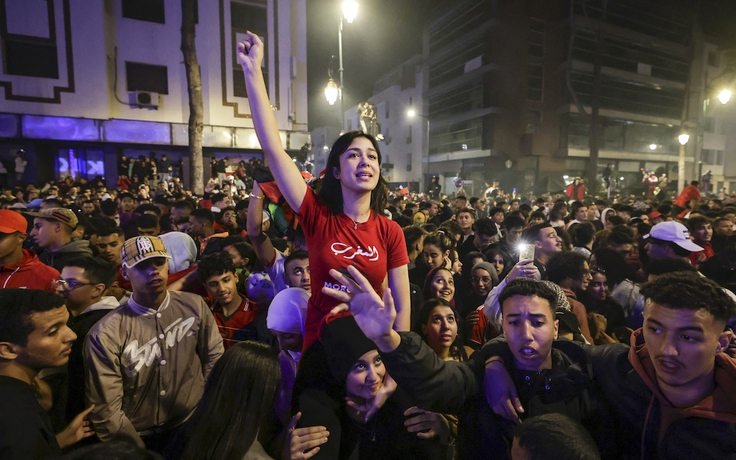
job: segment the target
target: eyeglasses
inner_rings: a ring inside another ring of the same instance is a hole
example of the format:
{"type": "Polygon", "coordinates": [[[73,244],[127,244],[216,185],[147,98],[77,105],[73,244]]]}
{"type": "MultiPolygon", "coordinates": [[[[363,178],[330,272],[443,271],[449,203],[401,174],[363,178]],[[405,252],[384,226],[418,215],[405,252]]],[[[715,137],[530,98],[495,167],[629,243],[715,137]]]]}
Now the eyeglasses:
{"type": "Polygon", "coordinates": [[[491,282],[492,280],[492,278],[488,277],[478,277],[474,276],[470,278],[472,282],[476,283],[481,281],[486,284],[491,282]]]}
{"type": "Polygon", "coordinates": [[[55,289],[61,289],[65,291],[70,291],[76,289],[77,287],[94,285],[96,283],[86,283],[75,281],[69,281],[60,278],[52,281],[52,287],[55,289]]]}
{"type": "Polygon", "coordinates": [[[590,273],[594,275],[597,274],[607,275],[606,274],[606,270],[603,268],[597,267],[595,268],[591,268],[590,273]]]}

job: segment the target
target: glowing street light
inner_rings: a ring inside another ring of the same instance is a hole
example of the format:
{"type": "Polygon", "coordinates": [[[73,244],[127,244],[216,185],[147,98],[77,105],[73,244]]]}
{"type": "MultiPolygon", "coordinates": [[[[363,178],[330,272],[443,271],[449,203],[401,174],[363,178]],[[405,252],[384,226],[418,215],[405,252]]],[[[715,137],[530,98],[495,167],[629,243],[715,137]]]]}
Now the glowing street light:
{"type": "Polygon", "coordinates": [[[325,88],[324,93],[327,101],[330,106],[334,105],[337,101],[339,96],[340,90],[334,80],[330,78],[326,87],[325,88]]]}
{"type": "Polygon", "coordinates": [[[678,140],[681,146],[682,145],[683,146],[687,144],[689,141],[690,136],[687,133],[683,133],[678,136],[678,140]]]}
{"type": "Polygon", "coordinates": [[[338,31],[339,77],[340,83],[339,88],[331,78],[325,90],[325,95],[329,104],[334,105],[339,98],[340,101],[341,130],[345,130],[344,99],[344,78],[343,55],[343,40],[342,36],[343,30],[343,20],[351,24],[355,19],[358,12],[358,3],[354,0],[345,0],[342,5],[343,15],[340,17],[338,31]]]}
{"type": "Polygon", "coordinates": [[[722,90],[718,95],[718,97],[719,101],[723,104],[725,104],[729,102],[732,95],[732,91],[725,89],[727,90],[722,90]]]}
{"type": "Polygon", "coordinates": [[[407,110],[407,116],[411,118],[415,117],[416,115],[416,111],[414,109],[411,109],[407,110]]]}
{"type": "Polygon", "coordinates": [[[353,23],[357,15],[359,6],[357,2],[353,0],[345,0],[342,5],[343,13],[345,20],[349,23],[353,23]]]}
{"type": "Polygon", "coordinates": [[[655,150],[656,150],[658,146],[656,146],[658,145],[653,143],[649,145],[650,150],[654,151],[655,150]]]}

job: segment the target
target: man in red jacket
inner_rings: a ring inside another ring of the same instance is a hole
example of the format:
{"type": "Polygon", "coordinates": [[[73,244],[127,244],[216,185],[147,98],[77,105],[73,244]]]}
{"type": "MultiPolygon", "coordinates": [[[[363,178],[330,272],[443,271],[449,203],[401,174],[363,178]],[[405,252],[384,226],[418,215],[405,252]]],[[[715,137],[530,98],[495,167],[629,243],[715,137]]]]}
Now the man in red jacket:
{"type": "Polygon", "coordinates": [[[21,214],[10,210],[0,210],[0,289],[14,287],[43,290],[55,292],[51,282],[59,277],[59,272],[55,269],[40,262],[35,253],[22,248],[23,243],[27,237],[27,221],[21,214]]]}
{"type": "Polygon", "coordinates": [[[675,205],[683,209],[689,209],[689,202],[693,200],[700,200],[701,198],[698,181],[692,181],[689,186],[685,187],[680,194],[674,201],[675,205]]]}

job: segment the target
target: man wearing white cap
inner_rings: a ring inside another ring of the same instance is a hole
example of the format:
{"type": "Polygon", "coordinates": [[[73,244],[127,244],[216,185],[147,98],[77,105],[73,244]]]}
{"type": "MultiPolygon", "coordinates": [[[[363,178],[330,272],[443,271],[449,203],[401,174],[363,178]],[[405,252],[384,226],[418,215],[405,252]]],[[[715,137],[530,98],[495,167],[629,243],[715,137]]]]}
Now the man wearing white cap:
{"type": "Polygon", "coordinates": [[[132,296],[98,323],[86,338],[84,354],[87,371],[86,381],[89,401],[96,405],[90,416],[99,439],[107,441],[120,434],[130,437],[138,444],[161,453],[175,434],[179,426],[187,420],[202,396],[205,379],[223,352],[222,340],[211,312],[200,296],[188,293],[167,291],[169,253],[160,238],[145,236],[127,239],[123,247],[121,273],[132,285],[132,296]]]}
{"type": "Polygon", "coordinates": [[[687,258],[693,252],[703,251],[703,248],[692,242],[687,227],[679,222],[671,221],[666,221],[653,226],[649,233],[643,237],[647,242],[645,248],[650,259],[671,258],[687,258]]]}

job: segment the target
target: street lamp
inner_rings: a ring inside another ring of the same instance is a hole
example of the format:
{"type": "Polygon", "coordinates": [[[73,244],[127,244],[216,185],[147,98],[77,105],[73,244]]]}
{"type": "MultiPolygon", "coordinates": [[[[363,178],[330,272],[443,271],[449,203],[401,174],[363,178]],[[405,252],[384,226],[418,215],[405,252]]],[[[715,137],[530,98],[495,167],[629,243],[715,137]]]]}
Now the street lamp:
{"type": "Polygon", "coordinates": [[[325,96],[329,105],[333,106],[336,102],[339,96],[339,89],[337,85],[331,77],[328,82],[328,83],[324,91],[325,96]]]}
{"type": "Polygon", "coordinates": [[[727,89],[724,89],[719,93],[718,98],[721,103],[721,104],[725,104],[729,102],[732,95],[731,91],[727,89]]]}
{"type": "Polygon", "coordinates": [[[684,188],[685,184],[685,146],[689,141],[690,135],[683,131],[678,137],[678,140],[680,145],[679,149],[678,164],[678,193],[682,192],[684,188]]]}
{"type": "MultiPolygon", "coordinates": [[[[702,176],[703,158],[703,149],[705,134],[705,125],[707,117],[707,111],[713,94],[710,89],[706,87],[703,94],[703,102],[699,122],[697,127],[698,129],[696,141],[694,159],[698,160],[698,175],[697,180],[700,181],[702,176]]],[[[723,89],[717,94],[717,98],[722,105],[724,105],[730,101],[732,93],[729,89],[723,89]]],[[[684,179],[678,181],[678,187],[681,193],[685,184],[684,179]]],[[[683,148],[681,147],[681,152],[683,148]]]]}
{"type": "Polygon", "coordinates": [[[345,19],[348,23],[352,23],[357,15],[359,4],[355,1],[351,0],[347,0],[343,2],[342,8],[343,10],[343,15],[345,19]]]}
{"type": "Polygon", "coordinates": [[[358,9],[358,3],[353,0],[345,0],[342,5],[342,9],[343,13],[339,20],[338,35],[339,73],[339,88],[331,78],[325,90],[325,95],[327,100],[330,105],[334,105],[338,98],[340,101],[340,107],[341,131],[345,129],[344,110],[344,99],[343,95],[344,87],[343,48],[343,41],[342,37],[344,20],[352,24],[357,15],[358,9]],[[337,94],[335,98],[335,88],[337,88],[337,94]]]}
{"type": "Polygon", "coordinates": [[[427,191],[427,182],[430,176],[429,145],[429,133],[430,121],[428,117],[420,114],[413,108],[409,108],[406,112],[407,117],[410,119],[417,117],[421,117],[426,123],[426,133],[424,137],[424,143],[423,150],[427,149],[426,150],[426,155],[423,151],[423,156],[426,156],[427,163],[427,169],[426,173],[422,178],[422,190],[427,191]]]}

